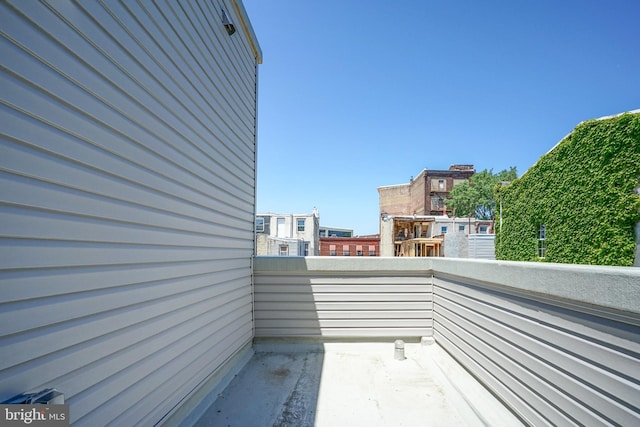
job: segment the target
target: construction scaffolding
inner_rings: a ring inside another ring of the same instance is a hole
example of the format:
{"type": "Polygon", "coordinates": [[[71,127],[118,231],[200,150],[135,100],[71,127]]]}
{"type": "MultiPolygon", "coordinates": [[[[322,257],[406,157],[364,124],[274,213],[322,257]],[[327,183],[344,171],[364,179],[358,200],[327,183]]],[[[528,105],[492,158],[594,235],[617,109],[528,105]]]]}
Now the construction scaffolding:
{"type": "Polygon", "coordinates": [[[394,223],[394,256],[401,257],[439,257],[444,255],[442,248],[444,240],[444,236],[440,235],[436,236],[432,236],[434,220],[430,218],[421,217],[395,218],[394,223]]]}

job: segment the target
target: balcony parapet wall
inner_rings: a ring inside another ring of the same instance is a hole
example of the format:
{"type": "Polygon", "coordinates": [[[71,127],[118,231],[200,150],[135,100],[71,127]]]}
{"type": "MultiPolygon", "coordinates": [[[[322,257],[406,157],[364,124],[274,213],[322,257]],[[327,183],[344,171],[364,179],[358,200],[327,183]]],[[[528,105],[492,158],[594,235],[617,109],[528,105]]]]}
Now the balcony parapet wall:
{"type": "Polygon", "coordinates": [[[256,258],[254,265],[255,289],[255,337],[311,337],[322,340],[339,337],[385,339],[398,335],[433,336],[437,342],[529,425],[639,425],[640,418],[640,268],[627,268],[433,258],[379,258],[373,259],[316,257],[312,258],[256,258]]]}
{"type": "Polygon", "coordinates": [[[280,257],[257,257],[254,262],[255,334],[257,338],[276,338],[335,339],[348,340],[392,337],[403,338],[416,338],[433,335],[433,288],[430,262],[424,259],[370,258],[365,263],[363,257],[354,262],[352,257],[312,257],[304,258],[280,257]]]}

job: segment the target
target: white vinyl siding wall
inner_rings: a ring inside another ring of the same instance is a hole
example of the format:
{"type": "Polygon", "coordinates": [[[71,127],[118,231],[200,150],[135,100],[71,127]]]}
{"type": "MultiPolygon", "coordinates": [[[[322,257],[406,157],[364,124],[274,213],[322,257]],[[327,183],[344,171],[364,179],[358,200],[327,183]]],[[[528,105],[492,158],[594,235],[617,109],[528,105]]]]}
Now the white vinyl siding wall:
{"type": "Polygon", "coordinates": [[[328,338],[373,339],[384,337],[395,338],[433,336],[433,290],[431,274],[415,269],[416,263],[395,263],[396,267],[406,265],[415,267],[406,271],[396,269],[385,271],[396,259],[376,260],[375,266],[380,270],[365,271],[357,270],[358,264],[349,261],[355,258],[279,258],[257,257],[254,262],[256,338],[289,338],[294,337],[310,339],[328,338]]]}
{"type": "Polygon", "coordinates": [[[256,81],[258,57],[237,13],[243,7],[230,0],[133,2],[71,1],[40,2],[15,0],[1,2],[0,73],[0,289],[0,401],[20,393],[54,387],[64,393],[73,425],[153,425],[167,415],[253,338],[251,264],[254,244],[256,81]],[[222,7],[238,30],[230,37],[221,23],[222,7]]]}
{"type": "Polygon", "coordinates": [[[482,259],[495,259],[495,234],[470,234],[468,237],[468,254],[469,258],[482,259]]]}

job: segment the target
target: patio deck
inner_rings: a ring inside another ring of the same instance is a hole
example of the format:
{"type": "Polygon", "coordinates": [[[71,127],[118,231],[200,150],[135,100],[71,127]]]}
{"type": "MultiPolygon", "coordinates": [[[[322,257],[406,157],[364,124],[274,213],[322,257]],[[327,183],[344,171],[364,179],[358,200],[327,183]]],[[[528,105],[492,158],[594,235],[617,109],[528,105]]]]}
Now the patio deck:
{"type": "Polygon", "coordinates": [[[437,344],[405,343],[405,360],[396,360],[394,341],[375,342],[308,344],[297,342],[282,343],[266,341],[254,344],[254,355],[218,397],[206,410],[195,424],[199,427],[212,426],[256,427],[261,426],[418,426],[515,426],[523,424],[437,344]]]}

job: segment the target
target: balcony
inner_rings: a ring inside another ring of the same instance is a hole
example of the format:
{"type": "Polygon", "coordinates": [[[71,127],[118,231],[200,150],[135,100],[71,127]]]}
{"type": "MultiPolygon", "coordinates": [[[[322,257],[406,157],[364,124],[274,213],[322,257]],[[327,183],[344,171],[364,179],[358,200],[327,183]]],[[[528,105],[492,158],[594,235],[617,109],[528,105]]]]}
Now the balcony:
{"type": "Polygon", "coordinates": [[[431,258],[282,258],[255,258],[254,263],[254,342],[227,365],[226,374],[173,418],[199,425],[638,425],[640,421],[640,269],[625,268],[431,258]],[[397,358],[395,340],[405,340],[405,359],[397,358]]]}

